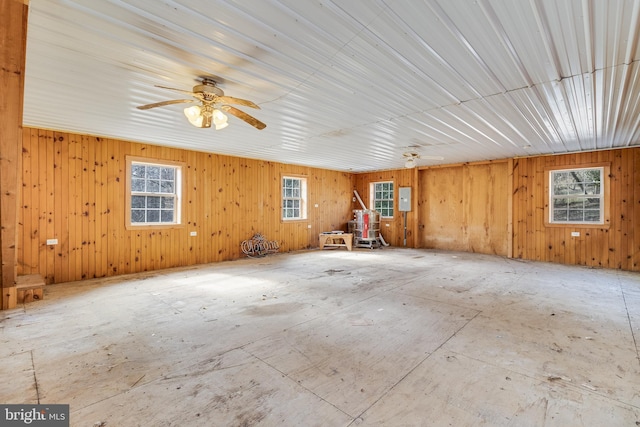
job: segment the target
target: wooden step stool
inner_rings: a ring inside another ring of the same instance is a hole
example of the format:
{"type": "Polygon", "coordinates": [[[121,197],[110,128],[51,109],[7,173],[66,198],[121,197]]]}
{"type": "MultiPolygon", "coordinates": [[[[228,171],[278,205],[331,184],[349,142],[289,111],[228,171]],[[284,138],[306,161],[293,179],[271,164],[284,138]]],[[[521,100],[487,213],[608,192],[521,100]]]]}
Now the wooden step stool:
{"type": "Polygon", "coordinates": [[[17,296],[17,300],[18,304],[26,303],[43,299],[43,289],[45,285],[44,279],[38,274],[27,275],[17,276],[16,280],[17,296]]]}

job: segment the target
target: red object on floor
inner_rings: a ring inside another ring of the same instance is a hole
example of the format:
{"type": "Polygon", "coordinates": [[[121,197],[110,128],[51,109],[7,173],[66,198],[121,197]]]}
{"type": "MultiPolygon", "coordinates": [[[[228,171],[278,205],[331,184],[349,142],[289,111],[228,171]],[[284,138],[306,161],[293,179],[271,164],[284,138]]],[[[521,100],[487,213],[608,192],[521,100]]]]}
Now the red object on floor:
{"type": "Polygon", "coordinates": [[[369,214],[367,213],[363,213],[363,231],[362,238],[364,238],[364,239],[368,238],[369,230],[369,214]]]}

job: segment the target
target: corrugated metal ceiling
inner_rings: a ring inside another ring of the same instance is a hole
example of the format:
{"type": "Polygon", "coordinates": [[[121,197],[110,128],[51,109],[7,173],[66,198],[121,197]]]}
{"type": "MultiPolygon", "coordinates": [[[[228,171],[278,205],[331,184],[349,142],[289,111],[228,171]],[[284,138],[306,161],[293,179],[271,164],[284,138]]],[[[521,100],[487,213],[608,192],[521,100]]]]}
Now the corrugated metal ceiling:
{"type": "Polygon", "coordinates": [[[224,154],[347,171],[363,171],[404,167],[403,153],[414,149],[423,156],[444,156],[444,161],[420,160],[420,164],[452,163],[540,154],[605,149],[638,145],[640,126],[639,26],[640,0],[453,0],[431,1],[403,0],[344,0],[340,1],[280,0],[212,1],[197,0],[31,0],[28,36],[24,124],[224,154]],[[135,106],[184,97],[155,84],[188,90],[202,77],[213,77],[227,95],[256,101],[261,110],[239,107],[268,125],[260,131],[232,116],[224,130],[193,128],[182,114],[185,103],[141,111],[135,106]]]}

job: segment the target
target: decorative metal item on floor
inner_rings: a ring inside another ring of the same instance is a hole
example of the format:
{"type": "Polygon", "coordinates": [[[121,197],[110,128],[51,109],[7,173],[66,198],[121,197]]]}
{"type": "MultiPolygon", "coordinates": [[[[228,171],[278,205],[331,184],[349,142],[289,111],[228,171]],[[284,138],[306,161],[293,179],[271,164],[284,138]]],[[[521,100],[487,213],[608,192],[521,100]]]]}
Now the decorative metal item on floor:
{"type": "Polygon", "coordinates": [[[257,233],[250,239],[244,240],[241,244],[241,249],[243,253],[249,257],[253,258],[266,256],[266,255],[271,253],[275,253],[279,251],[279,243],[276,241],[268,241],[261,233],[257,233]]]}

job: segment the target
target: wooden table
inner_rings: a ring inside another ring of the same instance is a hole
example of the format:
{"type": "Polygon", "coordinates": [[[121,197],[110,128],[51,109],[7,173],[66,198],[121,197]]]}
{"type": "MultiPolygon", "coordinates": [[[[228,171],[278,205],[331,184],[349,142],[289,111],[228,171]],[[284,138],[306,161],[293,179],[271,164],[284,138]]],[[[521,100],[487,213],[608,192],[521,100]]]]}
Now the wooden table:
{"type": "Polygon", "coordinates": [[[353,237],[353,233],[346,233],[340,234],[330,233],[320,233],[319,236],[319,245],[320,249],[324,249],[326,247],[346,247],[350,252],[352,249],[353,237]]]}

